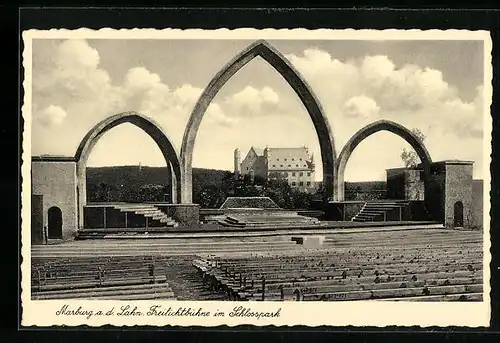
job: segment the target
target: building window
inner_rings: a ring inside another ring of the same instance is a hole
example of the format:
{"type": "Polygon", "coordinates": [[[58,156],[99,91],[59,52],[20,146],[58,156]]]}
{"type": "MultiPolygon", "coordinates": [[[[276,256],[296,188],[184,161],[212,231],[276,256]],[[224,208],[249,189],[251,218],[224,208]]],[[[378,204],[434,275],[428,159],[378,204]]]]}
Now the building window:
{"type": "Polygon", "coordinates": [[[307,172],[307,176],[311,176],[311,172],[307,172]]]}
{"type": "Polygon", "coordinates": [[[302,161],[302,158],[298,159],[301,161],[302,161]]]}
{"type": "Polygon", "coordinates": [[[283,175],[284,177],[288,177],[288,173],[286,172],[284,172],[283,175]]]}
{"type": "Polygon", "coordinates": [[[249,169],[249,167],[246,167],[247,172],[249,169]]]}
{"type": "Polygon", "coordinates": [[[424,181],[424,171],[420,171],[419,175],[420,179],[420,181],[424,181]]]}
{"type": "Polygon", "coordinates": [[[305,164],[304,167],[307,167],[305,164]]]}
{"type": "Polygon", "coordinates": [[[272,166],[273,168],[276,167],[274,164],[272,166]]]}
{"type": "Polygon", "coordinates": [[[280,167],[283,167],[283,165],[280,165],[280,167]]]}
{"type": "Polygon", "coordinates": [[[311,184],[310,180],[309,182],[308,180],[306,183],[307,186],[310,186],[311,184]]]}
{"type": "Polygon", "coordinates": [[[303,181],[300,181],[299,184],[299,186],[303,186],[303,181]]]}
{"type": "Polygon", "coordinates": [[[303,176],[303,172],[301,172],[300,171],[299,176],[303,176]]]}
{"type": "Polygon", "coordinates": [[[292,176],[296,176],[296,173],[294,172],[292,172],[292,176]]]}
{"type": "Polygon", "coordinates": [[[277,158],[276,161],[279,161],[279,158],[277,158]]]}
{"type": "Polygon", "coordinates": [[[292,161],[294,161],[294,158],[292,158],[292,161]]]}
{"type": "Polygon", "coordinates": [[[287,158],[285,158],[284,161],[287,161],[287,158]]]}
{"type": "Polygon", "coordinates": [[[296,182],[294,180],[292,183],[292,186],[296,186],[296,182]]]}
{"type": "Polygon", "coordinates": [[[291,167],[291,165],[288,165],[288,167],[291,167]]]}

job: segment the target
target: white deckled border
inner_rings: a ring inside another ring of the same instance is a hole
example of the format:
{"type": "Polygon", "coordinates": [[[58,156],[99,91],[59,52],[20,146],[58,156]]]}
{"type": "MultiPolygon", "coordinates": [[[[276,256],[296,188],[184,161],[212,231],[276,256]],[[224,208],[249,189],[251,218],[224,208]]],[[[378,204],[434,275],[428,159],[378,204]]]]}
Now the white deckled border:
{"type": "Polygon", "coordinates": [[[490,316],[490,221],[490,202],[491,178],[487,172],[484,176],[484,278],[484,302],[471,303],[445,302],[440,303],[373,301],[343,302],[285,302],[147,301],[47,300],[32,301],[30,286],[31,234],[31,182],[30,178],[31,158],[31,130],[32,40],[38,39],[202,39],[255,40],[259,39],[278,40],[480,40],[484,42],[484,161],[484,171],[490,170],[491,156],[491,139],[492,123],[490,113],[492,94],[492,71],[491,56],[492,44],[489,31],[449,30],[346,30],[267,29],[261,30],[246,28],[234,30],[222,29],[213,30],[193,29],[184,30],[176,29],[124,29],[118,30],[107,28],[96,30],[83,28],[75,30],[58,29],[44,30],[30,30],[23,32],[24,50],[22,55],[25,72],[23,86],[25,93],[22,109],[24,121],[22,155],[22,214],[21,250],[23,259],[21,267],[21,275],[22,326],[80,325],[99,326],[108,324],[119,326],[150,325],[211,326],[225,325],[232,326],[245,324],[286,326],[293,325],[320,326],[324,325],[341,326],[353,325],[358,326],[450,326],[483,327],[489,326],[490,316]],[[102,316],[89,319],[79,316],[56,316],[55,314],[65,303],[75,310],[78,306],[96,312],[98,308],[104,312],[112,307],[116,309],[125,304],[136,306],[145,312],[152,305],[161,304],[163,308],[191,307],[196,310],[201,307],[207,312],[225,311],[226,317],[156,317],[146,316],[138,317],[102,316]],[[275,311],[281,307],[280,318],[264,319],[233,317],[227,315],[237,306],[251,307],[255,311],[275,311]]]}

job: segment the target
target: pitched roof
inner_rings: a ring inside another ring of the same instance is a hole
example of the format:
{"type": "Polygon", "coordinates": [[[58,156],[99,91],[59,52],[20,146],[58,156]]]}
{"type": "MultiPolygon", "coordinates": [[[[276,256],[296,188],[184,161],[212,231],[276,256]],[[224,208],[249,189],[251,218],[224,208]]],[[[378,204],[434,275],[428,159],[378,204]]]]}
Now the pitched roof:
{"type": "Polygon", "coordinates": [[[264,154],[264,149],[258,148],[256,148],[252,146],[251,149],[253,149],[255,153],[259,156],[263,156],[264,154]]]}
{"type": "Polygon", "coordinates": [[[270,159],[274,159],[297,158],[297,159],[301,158],[305,161],[309,161],[311,158],[308,153],[308,151],[306,147],[301,147],[297,148],[268,148],[268,158],[270,159]]]}

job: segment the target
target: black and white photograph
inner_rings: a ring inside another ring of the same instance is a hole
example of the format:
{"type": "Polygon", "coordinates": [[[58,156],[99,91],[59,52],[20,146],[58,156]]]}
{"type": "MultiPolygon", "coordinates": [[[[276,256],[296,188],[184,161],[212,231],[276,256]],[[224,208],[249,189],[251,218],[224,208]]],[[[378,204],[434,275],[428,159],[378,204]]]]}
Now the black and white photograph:
{"type": "Polygon", "coordinates": [[[43,326],[56,323],[97,325],[123,320],[149,324],[177,320],[209,325],[236,324],[334,324],[369,317],[368,322],[416,320],[420,311],[427,324],[479,325],[489,320],[489,237],[491,125],[491,44],[488,32],[471,31],[279,30],[98,30],[24,31],[23,171],[22,294],[25,321],[43,326]],[[381,317],[360,313],[361,306],[389,313],[381,317]],[[98,314],[110,310],[116,317],[98,314]],[[414,315],[402,318],[403,309],[414,315]]]}

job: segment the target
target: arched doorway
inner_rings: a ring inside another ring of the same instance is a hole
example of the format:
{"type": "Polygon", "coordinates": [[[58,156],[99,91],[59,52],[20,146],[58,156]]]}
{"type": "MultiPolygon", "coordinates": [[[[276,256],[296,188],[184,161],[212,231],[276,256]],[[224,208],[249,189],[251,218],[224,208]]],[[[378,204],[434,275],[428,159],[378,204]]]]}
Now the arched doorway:
{"type": "Polygon", "coordinates": [[[377,132],[386,130],[393,133],[400,137],[409,143],[416,152],[422,162],[424,183],[428,180],[430,171],[431,158],[426,148],[418,138],[409,130],[400,124],[386,120],[380,120],[364,127],[355,133],[346,144],[339,155],[336,165],[336,173],[337,179],[335,185],[335,200],[340,201],[344,201],[344,175],[347,163],[351,155],[357,146],[365,139],[377,132]]]}
{"type": "Polygon", "coordinates": [[[54,206],[48,209],[48,222],[47,235],[49,239],[62,239],[62,227],[63,223],[62,218],[62,212],[60,208],[56,206],[54,206]]]}
{"type": "Polygon", "coordinates": [[[454,227],[463,227],[464,225],[464,221],[463,204],[461,201],[457,201],[454,205],[454,227]]]}
{"type": "Polygon", "coordinates": [[[323,181],[325,188],[325,198],[332,198],[334,194],[334,180],[336,153],[330,127],[319,102],[308,84],[288,60],[278,51],[265,41],[260,40],[252,44],[242,51],[224,66],[212,79],[199,98],[191,114],[184,133],[181,150],[181,166],[184,178],[182,185],[182,203],[192,203],[192,163],[194,147],[197,133],[203,117],[212,100],[229,79],[239,70],[252,60],[259,56],[271,65],[285,80],[294,90],[304,105],[312,121],[319,140],[323,169],[323,181]]]}

